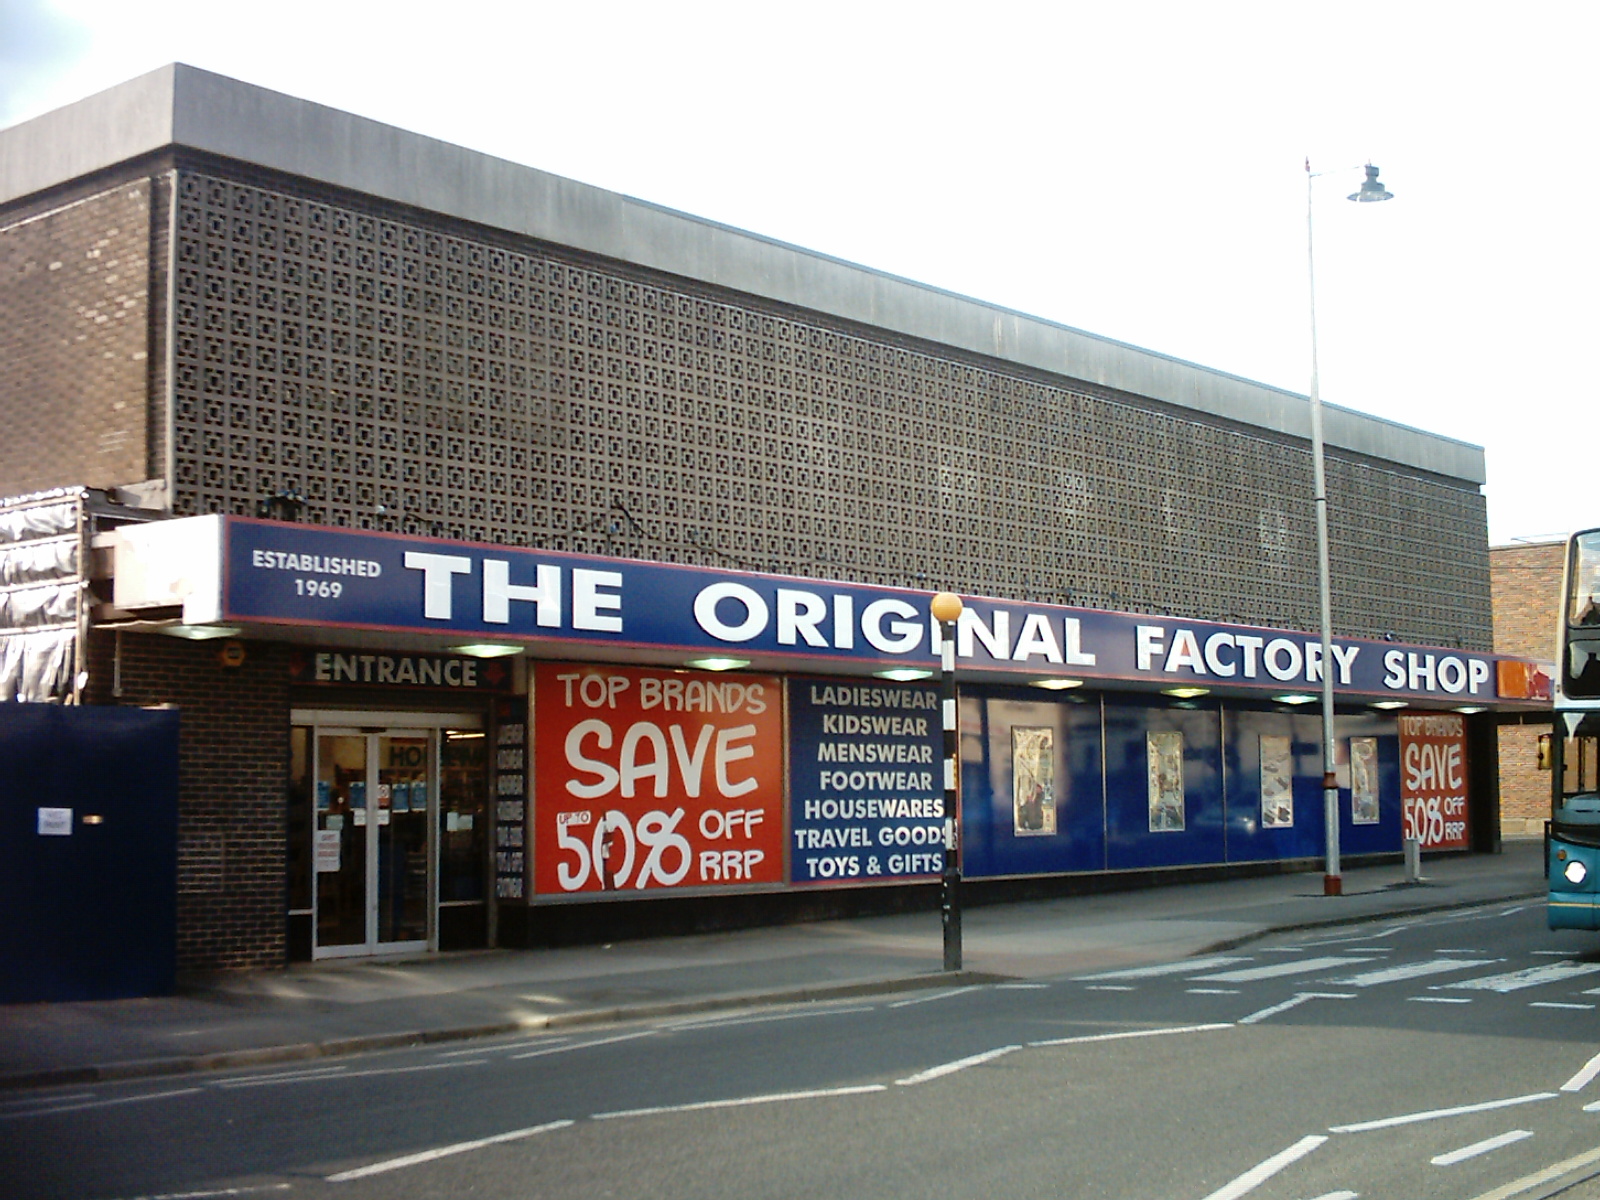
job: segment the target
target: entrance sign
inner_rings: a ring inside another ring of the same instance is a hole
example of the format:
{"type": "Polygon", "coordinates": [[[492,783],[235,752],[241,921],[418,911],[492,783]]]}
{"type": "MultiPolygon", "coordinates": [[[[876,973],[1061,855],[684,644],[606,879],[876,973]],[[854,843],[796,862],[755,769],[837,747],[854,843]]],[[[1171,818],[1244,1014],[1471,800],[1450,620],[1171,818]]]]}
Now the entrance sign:
{"type": "Polygon", "coordinates": [[[1464,718],[1457,714],[1399,715],[1398,720],[1401,763],[1401,794],[1404,817],[1403,837],[1417,839],[1424,850],[1455,850],[1468,848],[1467,761],[1464,718]]]}
{"type": "Polygon", "coordinates": [[[775,676],[731,676],[597,665],[539,664],[534,678],[534,887],[539,895],[783,883],[782,684],[775,676]]]}

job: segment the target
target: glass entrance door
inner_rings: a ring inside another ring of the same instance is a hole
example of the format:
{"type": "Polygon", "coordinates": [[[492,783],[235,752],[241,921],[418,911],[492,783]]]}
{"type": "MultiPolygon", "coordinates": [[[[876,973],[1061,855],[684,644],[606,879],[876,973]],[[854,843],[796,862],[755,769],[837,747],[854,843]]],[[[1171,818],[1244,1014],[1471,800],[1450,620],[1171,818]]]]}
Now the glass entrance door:
{"type": "Polygon", "coordinates": [[[315,957],[425,950],[430,945],[434,861],[430,815],[436,803],[437,733],[432,730],[320,728],[315,739],[315,957]]]}

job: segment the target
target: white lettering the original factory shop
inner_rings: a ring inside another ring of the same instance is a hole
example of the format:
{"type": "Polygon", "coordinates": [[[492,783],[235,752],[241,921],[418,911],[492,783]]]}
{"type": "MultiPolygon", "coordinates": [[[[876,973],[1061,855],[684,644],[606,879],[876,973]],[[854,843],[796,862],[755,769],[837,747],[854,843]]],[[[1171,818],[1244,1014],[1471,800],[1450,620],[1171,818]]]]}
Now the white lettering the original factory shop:
{"type": "MultiPolygon", "coordinates": [[[[867,603],[857,614],[854,597],[846,594],[823,595],[795,588],[778,588],[772,603],[750,586],[730,581],[707,586],[695,596],[694,617],[701,630],[720,641],[745,644],[772,630],[779,645],[851,650],[857,647],[857,633],[871,648],[886,654],[912,654],[928,645],[936,652],[943,642],[938,622],[902,599],[886,598],[867,603]]],[[[980,642],[993,660],[1024,663],[1035,660],[1057,665],[1094,666],[1097,656],[1083,650],[1080,618],[1062,617],[1059,634],[1046,613],[1027,613],[1013,638],[1011,610],[994,608],[987,623],[976,609],[963,610],[957,626],[958,656],[971,658],[980,642]]]]}
{"type": "MultiPolygon", "coordinates": [[[[486,624],[510,624],[512,602],[533,604],[536,626],[559,629],[563,624],[564,602],[571,600],[571,629],[616,633],[622,632],[622,573],[575,568],[570,571],[570,586],[563,585],[564,570],[556,565],[538,564],[534,584],[511,584],[509,559],[484,558],[481,590],[482,618],[486,624]]],[[[404,554],[404,567],[423,573],[424,618],[435,620],[453,619],[453,576],[473,574],[473,560],[464,556],[409,551],[404,554]]]]}
{"type": "MultiPolygon", "coordinates": [[[[1169,674],[1186,671],[1198,676],[1255,680],[1265,675],[1276,681],[1318,683],[1322,680],[1322,647],[1319,641],[1297,641],[1289,638],[1216,631],[1201,639],[1193,630],[1180,627],[1170,631],[1164,626],[1140,625],[1136,627],[1136,664],[1139,671],[1159,671],[1169,674]]],[[[1332,643],[1338,683],[1348,686],[1360,648],[1332,643]]]]}

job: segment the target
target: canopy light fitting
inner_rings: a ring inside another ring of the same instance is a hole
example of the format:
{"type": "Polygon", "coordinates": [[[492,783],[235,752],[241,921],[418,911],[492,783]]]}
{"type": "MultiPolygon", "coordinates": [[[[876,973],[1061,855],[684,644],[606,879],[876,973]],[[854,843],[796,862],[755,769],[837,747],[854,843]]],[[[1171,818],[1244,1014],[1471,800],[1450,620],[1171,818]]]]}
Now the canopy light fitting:
{"type": "Polygon", "coordinates": [[[468,643],[449,647],[447,648],[454,653],[477,658],[494,658],[519,655],[525,652],[523,646],[492,643],[468,643]]]}
{"type": "Polygon", "coordinates": [[[741,669],[750,665],[749,660],[729,657],[707,657],[688,661],[686,665],[690,667],[710,671],[725,671],[741,669]]]}
{"type": "Polygon", "coordinates": [[[242,631],[239,627],[228,625],[197,625],[176,624],[159,627],[158,632],[171,636],[191,640],[206,640],[237,637],[242,631]]]}

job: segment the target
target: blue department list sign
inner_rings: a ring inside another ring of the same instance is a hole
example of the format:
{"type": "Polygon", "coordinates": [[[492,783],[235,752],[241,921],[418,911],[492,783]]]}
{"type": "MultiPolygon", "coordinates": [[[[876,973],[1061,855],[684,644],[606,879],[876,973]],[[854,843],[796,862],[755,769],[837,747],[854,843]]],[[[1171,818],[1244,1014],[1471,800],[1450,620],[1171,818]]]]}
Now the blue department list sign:
{"type": "Polygon", "coordinates": [[[800,678],[790,681],[791,882],[797,883],[847,883],[935,875],[941,870],[945,835],[938,690],[927,686],[859,683],[800,678]]]}

